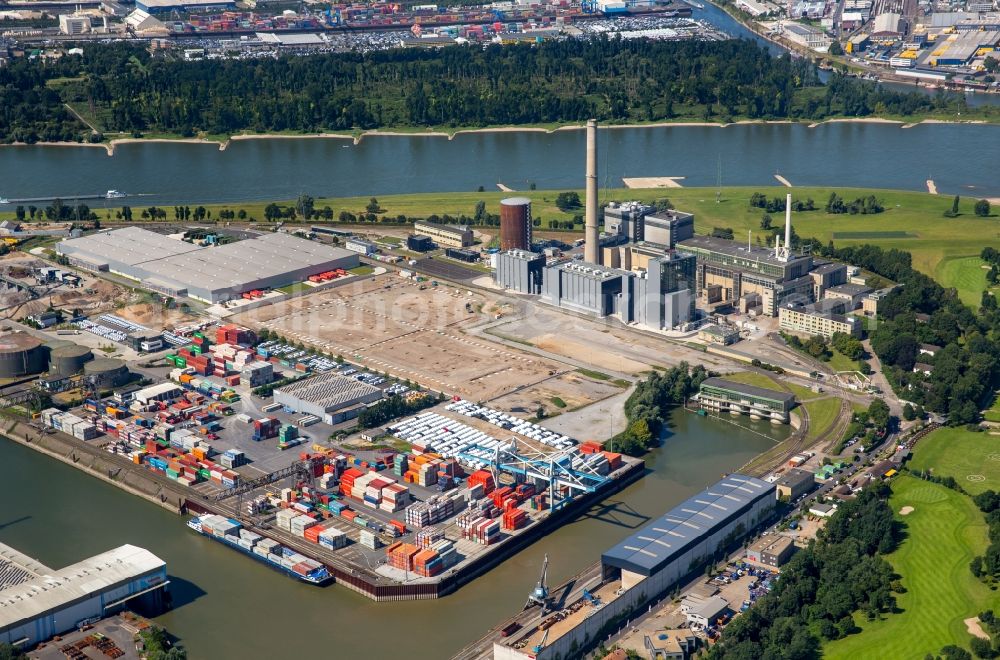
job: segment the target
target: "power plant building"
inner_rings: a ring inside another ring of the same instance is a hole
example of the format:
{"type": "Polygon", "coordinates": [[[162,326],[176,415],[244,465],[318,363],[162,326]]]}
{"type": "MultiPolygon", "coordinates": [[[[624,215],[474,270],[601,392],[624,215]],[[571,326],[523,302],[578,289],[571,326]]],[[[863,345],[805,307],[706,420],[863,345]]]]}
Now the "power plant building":
{"type": "Polygon", "coordinates": [[[108,616],[125,608],[146,610],[151,614],[162,612],[164,592],[169,583],[165,562],[146,550],[132,545],[124,545],[59,570],[49,568],[5,545],[0,543],[0,641],[23,648],[30,648],[53,637],[76,629],[80,621],[108,616]]]}
{"type": "Polygon", "coordinates": [[[691,571],[692,565],[712,558],[724,544],[746,534],[766,521],[773,515],[777,503],[774,485],[750,476],[732,474],[677,506],[603,553],[601,560],[605,577],[620,571],[622,589],[629,589],[640,584],[648,598],[662,593],[691,571]]]}
{"type": "Polygon", "coordinates": [[[356,253],[281,233],[270,233],[215,247],[202,247],[140,228],[129,227],[62,241],[56,247],[57,253],[66,256],[72,265],[96,272],[110,272],[138,281],[144,288],[175,297],[189,297],[211,304],[237,298],[247,291],[271,289],[307,279],[311,275],[333,270],[356,268],[360,263],[356,253]]]}
{"type": "Polygon", "coordinates": [[[744,244],[735,241],[707,236],[694,236],[679,243],[679,249],[695,255],[698,259],[697,274],[697,288],[699,292],[713,284],[721,287],[723,300],[735,301],[748,294],[758,294],[761,298],[762,313],[769,316],[776,316],[779,308],[789,300],[812,301],[814,283],[809,274],[813,264],[811,255],[792,255],[785,259],[772,249],[744,244]]]}
{"type": "Polygon", "coordinates": [[[642,240],[665,245],[669,248],[673,249],[682,241],[690,239],[694,236],[694,218],[693,214],[678,211],[671,209],[667,211],[646,215],[643,222],[643,235],[642,240]]]}
{"type": "Polygon", "coordinates": [[[707,379],[701,383],[696,399],[702,407],[720,412],[728,412],[734,414],[747,414],[753,418],[766,419],[776,422],[785,423],[789,422],[790,412],[795,404],[795,398],[793,394],[759,387],[713,377],[707,379]]]}
{"type": "Polygon", "coordinates": [[[622,299],[623,283],[630,275],[620,270],[606,267],[597,264],[572,261],[558,263],[545,269],[542,297],[546,302],[556,306],[601,317],[617,314],[622,299]]]}
{"type": "Polygon", "coordinates": [[[531,250],[532,232],[531,199],[524,197],[514,197],[501,200],[500,205],[500,250],[531,250]]]}
{"type": "Polygon", "coordinates": [[[647,260],[645,270],[628,279],[626,284],[631,285],[632,300],[622,306],[631,310],[631,318],[623,319],[656,330],[669,330],[694,320],[696,313],[694,288],[696,281],[696,258],[690,254],[670,252],[665,255],[647,260]]]}
{"type": "Polygon", "coordinates": [[[498,253],[496,257],[496,268],[494,272],[494,282],[505,289],[527,294],[541,294],[543,285],[546,260],[545,256],[523,250],[516,249],[498,253]]]}
{"type": "Polygon", "coordinates": [[[644,221],[646,214],[653,212],[653,207],[637,202],[616,203],[612,201],[604,209],[604,233],[622,237],[631,242],[638,242],[643,240],[644,221]]]}

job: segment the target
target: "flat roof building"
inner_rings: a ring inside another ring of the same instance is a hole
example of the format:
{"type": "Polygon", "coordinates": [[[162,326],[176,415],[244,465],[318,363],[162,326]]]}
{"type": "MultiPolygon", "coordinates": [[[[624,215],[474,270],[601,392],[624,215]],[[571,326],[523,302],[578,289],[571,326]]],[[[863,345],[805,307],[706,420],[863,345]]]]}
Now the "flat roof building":
{"type": "Polygon", "coordinates": [[[234,0],[136,0],[136,8],[150,14],[167,13],[174,11],[203,11],[233,9],[236,5],[234,0]]]}
{"type": "Polygon", "coordinates": [[[355,268],[360,264],[356,253],[278,232],[265,234],[215,247],[202,247],[140,228],[129,227],[62,241],[55,247],[58,253],[67,256],[71,264],[93,271],[107,271],[136,280],[145,288],[175,297],[189,297],[211,303],[238,298],[242,293],[257,289],[271,289],[307,279],[309,275],[331,270],[355,268]]]}
{"type": "Polygon", "coordinates": [[[779,313],[779,328],[788,331],[812,335],[817,335],[829,339],[836,333],[843,333],[860,338],[862,331],[862,326],[858,319],[851,317],[845,316],[847,304],[845,300],[827,298],[816,303],[805,305],[790,303],[780,308],[779,313]]]}
{"type": "Polygon", "coordinates": [[[6,545],[0,543],[0,642],[27,648],[76,628],[80,621],[114,613],[126,607],[150,610],[154,615],[163,609],[163,593],[168,584],[165,562],[146,550],[132,545],[125,545],[55,571],[34,561],[6,545]]]}
{"type": "Polygon", "coordinates": [[[274,390],[274,401],[294,410],[299,413],[312,414],[325,420],[332,413],[347,408],[373,402],[382,398],[382,391],[378,388],[348,377],[333,372],[294,382],[274,390]]]}
{"type": "Polygon", "coordinates": [[[621,572],[623,588],[627,589],[646,580],[648,597],[660,593],[690,571],[693,564],[712,557],[724,542],[732,541],[734,530],[739,534],[746,533],[763,523],[773,514],[776,504],[774,485],[756,478],[739,474],[731,474],[652,521],[605,552],[601,559],[605,575],[616,570],[621,572]]]}
{"type": "Polygon", "coordinates": [[[703,381],[696,396],[698,402],[704,408],[720,412],[728,412],[734,414],[748,414],[752,418],[769,419],[775,422],[788,423],[790,411],[795,406],[795,398],[793,394],[759,387],[713,377],[703,381]]]}
{"type": "Polygon", "coordinates": [[[767,535],[752,544],[747,550],[747,559],[756,563],[777,568],[784,564],[794,552],[794,543],[790,537],[779,535],[767,535]]]}
{"type": "Polygon", "coordinates": [[[813,473],[805,470],[795,469],[790,469],[780,477],[776,484],[779,497],[785,497],[790,501],[794,501],[799,497],[809,492],[815,486],[815,477],[813,473]]]}
{"type": "Polygon", "coordinates": [[[873,289],[865,285],[850,283],[845,283],[827,288],[824,294],[824,298],[844,300],[847,304],[847,311],[852,311],[862,307],[862,303],[865,297],[873,291],[873,289]]]}
{"type": "Polygon", "coordinates": [[[436,243],[449,247],[465,248],[474,245],[474,233],[469,227],[462,225],[450,225],[440,224],[423,221],[414,223],[414,233],[431,237],[436,243]]]}
{"type": "Polygon", "coordinates": [[[564,261],[545,268],[542,299],[554,305],[603,317],[618,313],[620,309],[621,295],[623,288],[623,279],[630,276],[620,270],[595,264],[571,261],[564,261]]]}
{"type": "Polygon", "coordinates": [[[740,332],[736,327],[711,324],[700,327],[698,334],[698,338],[709,343],[728,345],[738,342],[740,339],[740,332]]]}

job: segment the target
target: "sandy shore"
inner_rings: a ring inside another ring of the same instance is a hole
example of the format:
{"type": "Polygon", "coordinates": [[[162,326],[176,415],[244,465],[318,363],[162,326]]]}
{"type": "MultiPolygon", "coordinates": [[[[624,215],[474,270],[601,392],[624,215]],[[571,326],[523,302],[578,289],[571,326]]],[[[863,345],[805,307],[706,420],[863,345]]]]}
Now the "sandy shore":
{"type": "MultiPolygon", "coordinates": [[[[225,151],[232,142],[240,140],[277,139],[333,139],[352,140],[355,146],[366,137],[372,136],[411,137],[441,137],[451,140],[462,134],[487,133],[554,133],[558,131],[570,131],[583,130],[586,124],[571,124],[552,128],[525,126],[494,127],[473,129],[461,129],[451,132],[437,130],[415,131],[385,130],[375,129],[358,134],[338,133],[294,134],[235,134],[223,142],[202,138],[118,138],[106,143],[98,144],[79,142],[40,142],[30,145],[23,143],[13,143],[0,146],[31,146],[92,147],[105,149],[110,157],[117,146],[136,143],[176,143],[217,145],[220,151],[225,151]]],[[[731,126],[760,125],[804,124],[804,121],[790,120],[741,120],[734,122],[658,122],[638,124],[601,124],[601,129],[623,129],[704,127],[723,128],[731,126]]],[[[807,124],[807,128],[815,128],[824,124],[840,123],[895,124],[905,128],[911,128],[923,124],[965,124],[992,125],[986,120],[956,120],[926,119],[908,123],[900,120],[871,117],[859,118],[833,118],[807,124]]]]}

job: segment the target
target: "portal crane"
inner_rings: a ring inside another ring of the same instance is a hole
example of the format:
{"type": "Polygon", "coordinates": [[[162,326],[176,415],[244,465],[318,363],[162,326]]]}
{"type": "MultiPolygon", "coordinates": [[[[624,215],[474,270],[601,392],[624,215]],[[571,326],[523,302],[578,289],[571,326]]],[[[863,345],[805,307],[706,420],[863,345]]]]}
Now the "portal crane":
{"type": "Polygon", "coordinates": [[[541,606],[543,613],[549,609],[550,603],[549,592],[546,581],[547,575],[548,556],[545,554],[540,577],[533,591],[530,593],[524,609],[526,609],[536,604],[541,606]]]}

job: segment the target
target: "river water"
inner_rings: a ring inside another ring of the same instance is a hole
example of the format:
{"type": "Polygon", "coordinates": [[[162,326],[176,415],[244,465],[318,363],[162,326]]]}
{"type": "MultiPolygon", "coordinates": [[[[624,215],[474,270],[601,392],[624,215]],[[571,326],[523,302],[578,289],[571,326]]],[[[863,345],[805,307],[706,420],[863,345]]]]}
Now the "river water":
{"type": "MultiPolygon", "coordinates": [[[[525,191],[533,183],[540,189],[580,188],[583,180],[584,133],[578,130],[550,132],[463,133],[452,139],[428,136],[367,136],[357,145],[342,139],[264,139],[232,142],[225,152],[210,144],[150,143],[120,145],[111,158],[101,149],[84,147],[24,146],[0,148],[0,197],[15,198],[58,196],[71,201],[74,196],[101,193],[112,188],[146,196],[126,200],[136,206],[293,199],[302,192],[315,196],[345,196],[424,192],[495,190],[497,182],[525,191]]],[[[715,186],[720,172],[723,186],[776,185],[776,172],[798,186],[845,186],[924,190],[927,178],[934,179],[941,194],[1000,195],[996,144],[1000,146],[1000,125],[926,124],[904,129],[896,124],[862,123],[829,123],[810,128],[804,124],[744,124],[725,127],[687,126],[603,129],[599,136],[601,186],[622,187],[622,177],[667,176],[684,177],[684,186],[715,186]]],[[[98,208],[104,202],[87,202],[98,208]]]]}
{"type": "MultiPolygon", "coordinates": [[[[0,540],[56,568],[124,543],[146,547],[166,561],[176,608],[157,619],[184,642],[192,658],[402,657],[433,660],[444,659],[520,608],[536,580],[545,553],[550,556],[550,583],[558,583],[598,559],[601,552],[647,521],[772,446],[774,441],[729,424],[678,411],[664,444],[648,456],[649,475],[597,505],[454,594],[440,600],[377,604],[338,585],[320,589],[297,583],[256,562],[188,530],[179,517],[54,460],[0,438],[0,540]]],[[[775,438],[787,431],[758,422],[752,427],[775,438]]]]}

